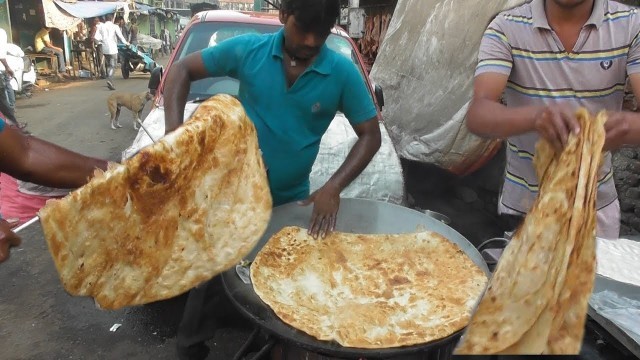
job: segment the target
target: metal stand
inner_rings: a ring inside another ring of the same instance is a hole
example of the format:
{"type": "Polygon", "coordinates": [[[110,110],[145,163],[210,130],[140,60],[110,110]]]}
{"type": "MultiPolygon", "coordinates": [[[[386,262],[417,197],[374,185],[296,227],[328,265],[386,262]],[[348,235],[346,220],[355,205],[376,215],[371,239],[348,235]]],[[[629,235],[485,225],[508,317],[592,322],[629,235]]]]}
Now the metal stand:
{"type": "Polygon", "coordinates": [[[275,340],[270,337],[267,338],[267,342],[258,352],[254,354],[250,357],[245,357],[248,356],[247,351],[252,344],[254,343],[260,332],[260,328],[256,327],[249,337],[234,357],[233,360],[258,360],[260,359],[271,350],[275,343],[275,340]]]}

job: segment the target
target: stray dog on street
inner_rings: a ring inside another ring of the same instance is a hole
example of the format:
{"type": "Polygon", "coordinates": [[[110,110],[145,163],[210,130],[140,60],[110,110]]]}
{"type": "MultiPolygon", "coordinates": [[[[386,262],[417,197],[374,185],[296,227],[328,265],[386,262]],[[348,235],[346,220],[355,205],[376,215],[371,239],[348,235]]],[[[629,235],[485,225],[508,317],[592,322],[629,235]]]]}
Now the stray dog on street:
{"type": "Polygon", "coordinates": [[[111,124],[111,128],[115,130],[122,127],[119,122],[120,111],[123,106],[133,112],[133,126],[136,131],[138,128],[138,121],[147,102],[153,98],[153,95],[148,91],[140,93],[132,93],[118,92],[111,94],[108,98],[107,103],[110,115],[111,124]]]}

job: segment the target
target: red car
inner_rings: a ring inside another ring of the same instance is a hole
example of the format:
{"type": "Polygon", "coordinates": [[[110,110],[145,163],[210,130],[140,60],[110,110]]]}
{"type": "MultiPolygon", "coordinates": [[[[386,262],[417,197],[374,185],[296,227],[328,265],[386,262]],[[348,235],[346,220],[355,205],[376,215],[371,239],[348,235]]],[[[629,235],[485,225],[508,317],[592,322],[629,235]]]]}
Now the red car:
{"type": "MultiPolygon", "coordinates": [[[[167,67],[169,72],[172,64],[192,53],[217,44],[235,36],[251,33],[271,33],[279,31],[283,26],[276,14],[254,12],[250,13],[220,10],[213,10],[199,13],[193,17],[184,30],[180,39],[170,57],[167,67]]],[[[381,200],[401,204],[404,199],[404,186],[401,165],[384,124],[380,123],[382,135],[382,145],[379,152],[367,168],[353,184],[343,191],[342,196],[381,200]]],[[[311,192],[323,185],[342,163],[356,139],[355,133],[343,114],[337,113],[321,142],[320,150],[311,174],[311,192]]],[[[156,68],[149,83],[150,91],[155,92],[154,107],[143,123],[149,134],[144,129],[140,130],[131,147],[124,151],[123,158],[128,158],[144,147],[152,144],[151,136],[156,140],[162,137],[164,133],[163,89],[165,85],[165,77],[162,68],[156,68]]],[[[216,94],[223,93],[237,96],[239,88],[238,80],[228,77],[213,77],[192,82],[185,109],[185,119],[191,116],[201,102],[216,94]]],[[[360,71],[370,90],[371,97],[380,111],[383,104],[382,90],[372,84],[366,72],[362,58],[354,42],[343,29],[335,27],[326,42],[329,48],[351,59],[360,71]]]]}

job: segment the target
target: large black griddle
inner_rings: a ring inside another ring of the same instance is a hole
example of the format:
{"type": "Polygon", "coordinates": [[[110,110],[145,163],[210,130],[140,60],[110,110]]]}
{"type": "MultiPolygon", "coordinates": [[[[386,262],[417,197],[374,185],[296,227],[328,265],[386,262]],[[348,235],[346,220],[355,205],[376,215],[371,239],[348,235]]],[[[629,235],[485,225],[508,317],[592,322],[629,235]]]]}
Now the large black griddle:
{"type": "MultiPolygon", "coordinates": [[[[318,340],[292,327],[280,320],[274,312],[258,297],[251,284],[245,284],[237,274],[235,268],[221,274],[225,289],[233,304],[246,316],[266,331],[288,343],[322,355],[346,358],[390,358],[435,350],[456,342],[462,334],[462,329],[446,338],[423,344],[397,348],[373,349],[348,348],[332,342],[318,340]]],[[[405,233],[428,230],[437,232],[456,244],[489,276],[489,271],[480,254],[472,244],[452,228],[437,220],[420,212],[404,207],[383,202],[361,199],[342,199],[336,227],[336,231],[369,234],[386,234],[405,233]]],[[[312,207],[303,207],[296,204],[287,204],[274,209],[269,226],[258,244],[245,259],[252,261],[271,236],[286,226],[295,226],[308,227],[312,207]]]]}

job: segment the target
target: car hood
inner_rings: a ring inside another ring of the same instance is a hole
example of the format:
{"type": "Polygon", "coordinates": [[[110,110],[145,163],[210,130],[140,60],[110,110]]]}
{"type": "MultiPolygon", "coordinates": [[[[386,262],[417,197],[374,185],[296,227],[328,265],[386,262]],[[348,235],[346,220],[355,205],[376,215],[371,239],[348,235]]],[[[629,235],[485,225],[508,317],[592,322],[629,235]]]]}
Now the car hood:
{"type": "MultiPolygon", "coordinates": [[[[399,204],[404,203],[404,183],[400,161],[384,124],[380,122],[380,128],[382,136],[382,146],[374,158],[360,176],[348,187],[341,193],[341,197],[374,199],[399,204]]],[[[338,113],[335,117],[321,141],[320,149],[310,176],[311,190],[312,192],[323,186],[337,170],[346,158],[350,150],[356,142],[358,138],[344,114],[338,113]]],[[[158,106],[152,110],[143,122],[144,129],[140,129],[131,146],[124,151],[122,155],[123,160],[131,157],[144,148],[163,138],[165,129],[164,118],[164,107],[158,106]]],[[[200,103],[186,103],[183,119],[188,119],[198,107],[200,103]]]]}

